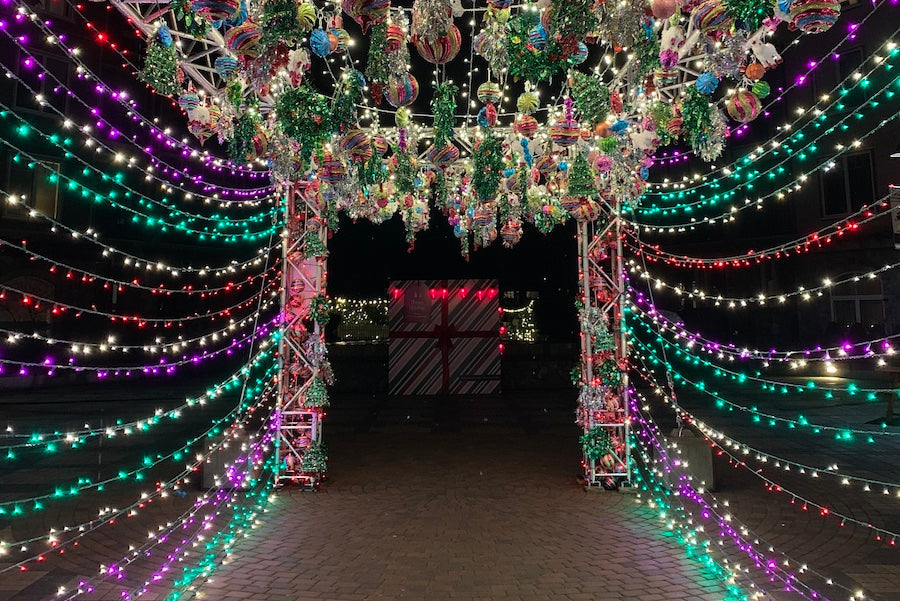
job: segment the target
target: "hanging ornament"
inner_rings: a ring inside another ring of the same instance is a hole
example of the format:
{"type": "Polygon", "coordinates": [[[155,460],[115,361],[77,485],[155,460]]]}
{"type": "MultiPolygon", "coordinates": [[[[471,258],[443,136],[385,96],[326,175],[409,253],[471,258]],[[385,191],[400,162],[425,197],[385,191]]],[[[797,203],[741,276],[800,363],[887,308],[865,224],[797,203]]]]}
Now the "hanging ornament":
{"type": "Polygon", "coordinates": [[[455,124],[456,96],[458,92],[458,87],[453,84],[447,83],[443,83],[435,88],[434,95],[432,99],[431,106],[434,117],[433,123],[434,127],[434,143],[436,147],[444,147],[452,138],[455,124]]]}
{"type": "Polygon", "coordinates": [[[789,19],[791,27],[806,33],[823,33],[832,27],[839,17],[841,8],[840,0],[793,0],[790,5],[789,19]]]}
{"type": "Polygon", "coordinates": [[[226,47],[233,53],[240,56],[254,57],[258,55],[257,45],[262,34],[262,30],[257,24],[249,20],[241,25],[228,30],[224,37],[226,47]]]}
{"type": "Polygon", "coordinates": [[[442,171],[453,164],[460,156],[460,151],[453,143],[449,143],[441,147],[433,146],[427,154],[428,161],[438,170],[442,171]]]}
{"type": "Polygon", "coordinates": [[[733,25],[733,20],[724,3],[720,0],[704,0],[694,8],[691,16],[692,24],[694,29],[712,38],[718,38],[724,35],[733,25]]]}
{"type": "Polygon", "coordinates": [[[453,25],[453,15],[451,6],[444,0],[415,0],[412,9],[412,34],[414,38],[423,39],[430,42],[446,34],[453,25]]]}
{"type": "Polygon", "coordinates": [[[763,99],[769,96],[770,92],[770,87],[768,83],[764,81],[757,81],[751,86],[751,90],[758,98],[763,99]]]}
{"type": "Polygon", "coordinates": [[[307,2],[301,2],[297,4],[296,13],[296,22],[299,33],[305,33],[309,32],[313,29],[317,16],[315,7],[311,4],[307,2]]]}
{"type": "Polygon", "coordinates": [[[439,36],[430,38],[423,36],[413,36],[413,42],[418,52],[428,62],[441,65],[453,60],[458,54],[461,46],[461,35],[459,30],[456,26],[451,24],[446,33],[439,36]]]}
{"type": "Polygon", "coordinates": [[[720,80],[712,73],[707,72],[701,74],[697,79],[695,83],[696,89],[705,95],[710,95],[714,93],[718,86],[720,80]]]}
{"type": "Polygon", "coordinates": [[[384,90],[384,97],[392,107],[397,107],[408,106],[414,102],[418,96],[419,88],[417,80],[410,74],[405,74],[398,77],[391,77],[384,90]]]}
{"type": "Polygon", "coordinates": [[[530,139],[534,137],[538,130],[539,125],[536,119],[530,115],[522,115],[514,122],[514,131],[520,135],[530,139]]]}
{"type": "Polygon", "coordinates": [[[477,98],[482,102],[495,104],[500,101],[502,95],[502,91],[499,84],[491,81],[486,81],[477,87],[477,98]]]}
{"type": "Polygon", "coordinates": [[[520,241],[523,234],[522,226],[515,218],[510,217],[502,227],[500,231],[500,235],[504,248],[512,248],[520,241]]]}
{"type": "Polygon", "coordinates": [[[388,17],[390,9],[390,0],[342,0],[342,7],[343,11],[352,17],[358,24],[364,34],[368,32],[369,27],[373,25],[377,25],[384,22],[388,17]]]}
{"type": "Polygon", "coordinates": [[[678,8],[678,4],[677,0],[652,0],[650,4],[652,13],[654,17],[660,20],[666,20],[673,16],[678,8]]]}
{"type": "Polygon", "coordinates": [[[200,98],[192,84],[179,96],[177,103],[179,107],[186,112],[190,116],[200,104],[200,98]]]}
{"type": "Polygon", "coordinates": [[[332,43],[328,33],[323,29],[315,29],[310,33],[309,40],[310,48],[315,55],[321,57],[325,57],[333,51],[332,43]]]}
{"type": "Polygon", "coordinates": [[[143,69],[139,72],[138,77],[153,88],[160,95],[172,95],[181,92],[181,85],[178,79],[178,62],[174,45],[167,46],[155,36],[148,46],[143,69]]]}
{"type": "Polygon", "coordinates": [[[195,13],[211,22],[222,21],[228,18],[239,9],[239,0],[191,0],[190,3],[191,10],[195,13]]]}
{"type": "Polygon", "coordinates": [[[760,100],[753,92],[745,90],[739,90],[732,95],[726,102],[726,111],[733,119],[741,123],[746,123],[755,119],[758,115],[761,108],[761,104],[760,100]]]}
{"type": "Polygon", "coordinates": [[[215,60],[214,67],[216,71],[223,80],[229,81],[236,73],[240,65],[238,59],[230,55],[222,55],[215,60]]]}
{"type": "Polygon", "coordinates": [[[349,155],[354,162],[358,163],[367,161],[372,155],[372,147],[369,139],[366,133],[362,130],[358,128],[352,128],[347,130],[341,139],[340,144],[342,151],[349,155]]]}
{"type": "Polygon", "coordinates": [[[753,80],[758,80],[762,78],[766,73],[766,69],[763,65],[758,62],[751,62],[746,66],[745,71],[745,75],[748,79],[753,80]]]}

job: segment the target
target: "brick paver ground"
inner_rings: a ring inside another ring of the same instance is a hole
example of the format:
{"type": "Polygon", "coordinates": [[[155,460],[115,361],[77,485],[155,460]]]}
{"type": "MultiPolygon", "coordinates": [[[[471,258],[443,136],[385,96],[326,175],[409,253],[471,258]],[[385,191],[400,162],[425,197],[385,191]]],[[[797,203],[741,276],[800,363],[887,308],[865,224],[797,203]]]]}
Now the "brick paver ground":
{"type": "MultiPolygon", "coordinates": [[[[279,492],[257,528],[238,545],[235,555],[189,596],[208,600],[335,601],[374,599],[578,599],[630,601],[725,600],[724,586],[662,531],[654,516],[630,494],[583,491],[576,481],[579,456],[571,390],[558,393],[517,394],[487,399],[440,399],[334,398],[327,431],[331,478],[317,494],[288,489],[279,492]]],[[[861,586],[874,601],[900,601],[900,550],[874,542],[864,528],[840,527],[834,520],[801,510],[782,495],[769,493],[749,474],[717,462],[718,497],[729,502],[731,511],[765,540],[851,589],[861,586]]],[[[52,555],[26,572],[0,572],[0,601],[53,599],[59,586],[71,587],[78,577],[96,575],[100,562],[127,554],[129,547],[147,540],[148,530],[187,507],[196,490],[186,498],[170,498],[89,537],[67,555],[52,555]]],[[[762,431],[745,417],[704,408],[704,401],[686,396],[683,401],[737,438],[786,456],[815,463],[836,462],[846,471],[897,480],[900,446],[896,442],[837,446],[825,438],[810,442],[794,432],[762,431]]],[[[900,498],[854,491],[793,473],[783,475],[785,482],[834,507],[887,528],[900,530],[900,498]]],[[[86,447],[83,453],[50,458],[4,473],[0,499],[15,498],[73,474],[96,469],[96,451],[86,447]]],[[[0,522],[0,540],[18,540],[28,531],[46,532],[47,526],[74,522],[97,508],[98,499],[83,495],[25,520],[0,522]]],[[[801,410],[810,420],[860,425],[883,410],[883,403],[811,403],[800,408],[758,398],[774,411],[789,414],[801,410]]],[[[150,565],[164,557],[165,549],[143,562],[135,561],[124,580],[79,599],[112,601],[147,577],[150,565]]],[[[103,470],[113,470],[139,457],[144,443],[121,441],[103,448],[103,470]]],[[[201,414],[182,421],[183,429],[200,430],[210,417],[201,414]]],[[[169,589],[160,583],[141,599],[165,599],[169,589]]],[[[847,599],[850,593],[825,586],[825,599],[847,599]]],[[[161,430],[154,444],[162,444],[180,432],[161,430]]],[[[147,408],[136,401],[129,409],[139,414],[147,408]]],[[[771,600],[797,598],[772,591],[771,600]]],[[[0,570],[9,564],[9,556],[0,557],[0,570]]]]}

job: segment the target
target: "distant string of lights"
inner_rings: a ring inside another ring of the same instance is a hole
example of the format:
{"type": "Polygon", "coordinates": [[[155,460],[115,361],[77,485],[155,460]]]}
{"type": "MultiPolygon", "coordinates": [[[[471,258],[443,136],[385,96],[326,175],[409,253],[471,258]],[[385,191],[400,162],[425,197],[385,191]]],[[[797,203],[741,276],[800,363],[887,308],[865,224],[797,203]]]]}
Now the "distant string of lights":
{"type": "Polygon", "coordinates": [[[643,255],[650,261],[664,263],[671,266],[690,269],[751,267],[767,260],[786,258],[826,247],[836,239],[851,233],[857,233],[861,226],[879,218],[892,215],[897,210],[890,205],[889,195],[865,206],[852,214],[802,237],[767,248],[759,250],[748,250],[745,254],[716,257],[695,257],[675,254],[664,250],[658,245],[641,242],[635,234],[629,234],[626,243],[637,255],[643,255]]]}
{"type": "MultiPolygon", "coordinates": [[[[23,290],[14,286],[0,283],[0,301],[11,301],[10,296],[16,296],[21,303],[35,310],[40,310],[41,302],[52,308],[48,310],[53,315],[58,316],[70,311],[77,317],[87,314],[107,318],[114,322],[128,323],[135,324],[139,327],[144,327],[149,324],[161,324],[167,328],[184,325],[185,323],[200,320],[214,320],[230,316],[233,311],[237,311],[248,307],[259,297],[260,293],[255,293],[250,297],[224,308],[203,313],[173,317],[144,317],[137,315],[130,315],[126,313],[118,314],[62,302],[23,290]]],[[[268,283],[266,294],[276,294],[280,284],[276,279],[268,283]]]]}
{"type": "Polygon", "coordinates": [[[21,197],[0,189],[0,197],[4,197],[7,203],[26,211],[29,217],[49,222],[51,234],[65,232],[71,239],[88,241],[104,249],[101,252],[102,257],[121,256],[123,265],[137,269],[143,267],[146,271],[159,272],[175,277],[188,273],[203,276],[211,275],[217,277],[226,277],[259,265],[264,261],[266,255],[281,243],[258,249],[253,258],[242,261],[233,260],[228,264],[215,267],[206,266],[202,267],[184,266],[171,266],[159,260],[154,260],[124,252],[99,241],[99,232],[91,226],[83,231],[68,226],[37,210],[23,201],[21,197]]]}
{"type": "Polygon", "coordinates": [[[49,454],[71,449],[79,448],[92,438],[100,436],[111,438],[121,435],[128,436],[147,432],[167,419],[179,419],[185,410],[204,406],[209,402],[216,400],[242,383],[243,379],[249,376],[249,370],[258,366],[274,352],[274,346],[262,344],[259,351],[248,364],[241,367],[219,383],[207,389],[202,395],[188,398],[182,403],[168,410],[156,409],[151,415],[129,420],[118,418],[114,419],[114,424],[92,427],[87,423],[79,430],[44,432],[33,432],[29,434],[16,435],[12,426],[7,426],[5,436],[0,436],[0,443],[6,439],[26,439],[22,441],[0,445],[0,452],[5,452],[5,459],[9,461],[20,457],[15,451],[28,450],[49,454]]]}
{"type": "MultiPolygon", "coordinates": [[[[184,220],[177,222],[169,221],[165,217],[149,214],[124,204],[118,200],[120,195],[117,191],[100,192],[76,179],[65,174],[51,162],[40,158],[24,150],[4,137],[0,137],[0,142],[13,152],[13,163],[21,163],[23,157],[27,159],[27,167],[32,168],[37,164],[50,173],[52,180],[66,182],[65,189],[97,203],[105,203],[116,209],[132,214],[132,223],[142,223],[149,227],[156,227],[162,232],[167,232],[171,229],[191,235],[196,239],[202,241],[209,239],[222,239],[226,242],[233,242],[258,239],[267,235],[273,230],[273,226],[260,230],[250,230],[245,226],[240,233],[219,231],[219,229],[237,227],[239,224],[223,221],[216,221],[212,229],[208,226],[201,229],[195,229],[186,225],[192,223],[193,219],[184,220]]],[[[86,167],[82,174],[87,178],[92,170],[98,176],[100,181],[112,182],[126,191],[121,196],[125,198],[136,196],[139,201],[146,201],[157,204],[130,187],[123,184],[121,174],[110,176],[93,167],[86,167]]],[[[279,212],[274,207],[271,214],[265,216],[270,218],[279,212]]],[[[168,205],[160,205],[170,211],[168,205]]]]}
{"type": "Polygon", "coordinates": [[[887,424],[882,424],[881,429],[863,429],[851,427],[842,427],[810,422],[805,416],[800,415],[795,419],[779,416],[759,410],[757,406],[749,407],[729,400],[710,390],[703,382],[690,379],[675,369],[666,361],[662,359],[651,349],[638,340],[633,339],[634,344],[642,349],[643,353],[638,353],[639,357],[652,366],[663,365],[667,372],[671,373],[675,382],[682,382],[714,400],[715,408],[730,411],[737,410],[748,414],[753,422],[773,427],[781,424],[792,430],[798,430],[807,431],[813,434],[833,433],[834,440],[841,442],[852,442],[858,437],[864,438],[866,443],[875,443],[877,437],[885,437],[900,436],[900,432],[887,430],[887,424]]]}
{"type": "Polygon", "coordinates": [[[823,362],[879,357],[879,366],[885,365],[884,359],[871,347],[876,346],[883,355],[892,356],[896,353],[892,343],[900,334],[892,335],[864,341],[824,347],[820,346],[801,350],[780,350],[773,348],[763,351],[731,343],[720,343],[704,337],[698,333],[689,331],[680,325],[669,320],[644,297],[642,293],[636,293],[629,304],[638,314],[638,318],[645,323],[653,323],[655,327],[663,332],[671,330],[676,339],[681,339],[690,350],[697,345],[700,350],[715,355],[720,359],[728,358],[731,362],[735,359],[761,361],[766,368],[771,361],[790,363],[792,368],[803,367],[806,361],[823,362]],[[854,353],[854,349],[862,347],[865,351],[861,354],[854,353]],[[647,305],[646,309],[640,305],[647,305]]]}
{"type": "Polygon", "coordinates": [[[800,297],[802,301],[807,301],[824,296],[826,290],[849,283],[858,282],[864,279],[875,279],[881,274],[896,268],[900,266],[900,262],[891,263],[856,276],[849,276],[836,280],[824,277],[822,285],[807,287],[802,285],[795,291],[776,294],[759,293],[758,295],[749,297],[733,297],[715,293],[711,293],[695,288],[690,288],[680,285],[671,284],[654,275],[631,258],[628,264],[628,270],[657,290],[662,289],[668,290],[680,297],[686,297],[692,300],[712,303],[716,306],[725,305],[728,309],[742,308],[752,305],[764,306],[770,303],[784,304],[791,297],[800,297]]]}
{"type": "MultiPolygon", "coordinates": [[[[717,215],[704,217],[699,219],[691,218],[691,221],[677,224],[651,224],[643,222],[629,221],[634,227],[648,231],[673,233],[686,231],[704,223],[712,225],[718,222],[725,223],[734,221],[738,213],[752,207],[761,210],[765,199],[776,197],[780,199],[791,193],[800,191],[803,185],[809,181],[811,175],[823,168],[827,169],[834,165],[834,161],[846,153],[861,146],[862,142],[879,131],[885,126],[897,119],[900,112],[895,112],[875,125],[869,127],[866,132],[848,145],[839,144],[840,149],[836,154],[824,160],[814,167],[793,180],[763,195],[758,196],[755,201],[748,198],[744,198],[744,204],[739,206],[732,205],[730,209],[717,215]]],[[[831,127],[823,136],[835,130],[831,127]]],[[[899,77],[894,83],[900,83],[899,77]]],[[[889,94],[896,95],[894,91],[889,94]]]]}
{"type": "MultiPolygon", "coordinates": [[[[60,117],[62,129],[75,129],[86,137],[84,143],[87,148],[96,147],[93,152],[99,153],[101,149],[105,150],[114,163],[124,162],[130,167],[136,167],[145,174],[145,181],[157,180],[163,189],[171,194],[173,188],[183,192],[185,201],[198,198],[206,203],[217,202],[220,208],[240,208],[246,206],[256,206],[274,192],[274,186],[251,188],[232,188],[205,182],[200,175],[191,175],[186,171],[174,167],[156,157],[133,139],[122,135],[115,126],[70,89],[30,54],[28,60],[31,69],[39,69],[38,79],[43,80],[49,78],[58,83],[56,89],[68,91],[67,97],[71,97],[84,107],[86,111],[97,119],[96,126],[100,129],[105,125],[108,131],[107,137],[112,140],[126,140],[135,148],[148,156],[151,162],[151,166],[142,166],[134,156],[128,157],[108,145],[99,137],[92,133],[94,126],[86,123],[79,125],[67,114],[45,99],[43,95],[14,71],[5,65],[1,65],[7,79],[15,80],[16,84],[28,90],[43,109],[51,111],[60,117]],[[174,182],[182,179],[200,187],[203,192],[212,192],[214,196],[206,196],[202,193],[192,192],[174,182]],[[235,196],[239,199],[222,200],[219,196],[235,196]],[[157,174],[172,175],[171,179],[163,179],[157,174]]],[[[34,124],[7,105],[3,105],[4,111],[0,116],[6,117],[8,112],[32,128],[34,124]]]]}

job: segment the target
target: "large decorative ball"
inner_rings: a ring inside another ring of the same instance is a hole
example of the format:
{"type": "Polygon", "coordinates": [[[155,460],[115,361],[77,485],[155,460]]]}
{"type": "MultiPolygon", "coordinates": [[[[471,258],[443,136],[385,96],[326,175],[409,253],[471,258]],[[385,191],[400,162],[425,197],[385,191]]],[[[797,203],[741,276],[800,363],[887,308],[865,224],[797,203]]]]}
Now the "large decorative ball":
{"type": "Polygon", "coordinates": [[[696,87],[702,94],[707,95],[713,94],[717,88],[719,83],[719,79],[713,73],[705,72],[698,77],[696,81],[696,87]]]}
{"type": "Polygon", "coordinates": [[[532,114],[539,107],[539,99],[536,93],[530,91],[526,91],[519,95],[516,104],[517,110],[521,113],[528,115],[532,114]]]}
{"type": "Polygon", "coordinates": [[[454,163],[460,156],[460,151],[453,143],[449,143],[441,148],[432,147],[427,156],[429,162],[435,167],[442,170],[454,163]]]}
{"type": "Polygon", "coordinates": [[[385,98],[392,106],[397,107],[407,106],[411,104],[416,100],[419,90],[419,86],[415,77],[410,74],[405,74],[399,77],[392,77],[388,83],[384,91],[385,98]]]}
{"type": "Polygon", "coordinates": [[[673,16],[678,8],[678,4],[677,0],[652,0],[650,5],[653,16],[658,19],[665,20],[673,16]]]}
{"type": "Polygon", "coordinates": [[[343,11],[352,17],[360,26],[363,33],[366,33],[371,25],[376,25],[385,21],[389,15],[390,5],[390,0],[342,0],[342,7],[343,11]]]}
{"type": "Polygon", "coordinates": [[[177,102],[179,107],[186,112],[190,114],[199,106],[200,102],[199,94],[191,87],[180,95],[177,102]]]}
{"type": "Polygon", "coordinates": [[[574,65],[578,65],[584,62],[589,57],[589,50],[587,46],[584,42],[579,41],[574,50],[570,55],[568,59],[569,64],[574,65]]]}
{"type": "Polygon", "coordinates": [[[539,125],[536,119],[530,115],[522,115],[514,124],[514,129],[516,133],[530,139],[534,137],[538,129],[539,125]]]}
{"type": "Polygon", "coordinates": [[[601,216],[601,205],[596,201],[592,199],[581,199],[581,201],[576,208],[575,208],[569,212],[576,220],[581,221],[593,222],[601,216]]]}
{"type": "Polygon", "coordinates": [[[239,7],[239,0],[190,0],[190,7],[194,12],[212,22],[225,20],[237,11],[239,7]]]}
{"type": "Polygon", "coordinates": [[[401,48],[402,45],[406,43],[406,33],[400,25],[391,24],[386,28],[385,38],[388,50],[392,51],[396,51],[401,48]]]}
{"type": "Polygon", "coordinates": [[[376,133],[372,137],[372,144],[376,153],[380,156],[384,156],[387,152],[389,148],[389,145],[384,135],[376,133]]]}
{"type": "Polygon", "coordinates": [[[459,30],[455,25],[451,25],[445,34],[432,39],[421,36],[414,39],[415,46],[420,55],[427,61],[434,64],[444,64],[452,60],[458,55],[461,45],[461,35],[459,30]]]}
{"type": "Polygon", "coordinates": [[[767,82],[763,81],[757,81],[751,86],[751,90],[755,95],[761,99],[768,97],[770,93],[770,86],[767,82]]]}
{"type": "Polygon", "coordinates": [[[350,156],[354,162],[366,162],[372,155],[372,148],[368,137],[365,132],[357,128],[350,128],[341,139],[341,149],[350,156]]]}
{"type": "Polygon", "coordinates": [[[324,57],[332,52],[332,43],[327,31],[321,29],[314,29],[309,38],[310,48],[314,54],[320,57],[324,57]]]}
{"type": "Polygon", "coordinates": [[[560,121],[551,126],[550,131],[550,136],[552,141],[559,146],[563,147],[567,147],[571,146],[579,141],[581,135],[580,126],[577,122],[565,121],[560,121]]]}
{"type": "Polygon", "coordinates": [[[315,7],[306,2],[301,2],[297,7],[296,17],[297,15],[298,28],[303,32],[311,31],[315,23],[317,15],[315,7]]]}
{"type": "Polygon", "coordinates": [[[752,92],[745,90],[739,90],[728,99],[726,103],[726,110],[733,119],[741,123],[746,123],[753,120],[758,116],[761,106],[760,99],[752,92]]]}
{"type": "Polygon", "coordinates": [[[806,33],[822,33],[831,28],[837,20],[840,14],[841,5],[839,0],[793,0],[790,5],[790,10],[789,14],[791,26],[806,33]]]}
{"type": "Polygon", "coordinates": [[[692,23],[695,29],[711,37],[716,37],[721,35],[730,30],[733,24],[733,19],[724,3],[720,0],[705,0],[695,7],[691,15],[692,23]]]}
{"type": "Polygon", "coordinates": [[[260,37],[262,33],[261,27],[251,20],[248,20],[241,25],[232,28],[228,30],[224,37],[225,44],[228,49],[235,54],[252,57],[257,56],[258,52],[256,48],[260,37]]]}
{"type": "Polygon", "coordinates": [[[477,87],[477,97],[481,102],[488,103],[492,103],[496,104],[502,98],[502,91],[499,84],[491,81],[486,81],[477,87]]]}
{"type": "Polygon", "coordinates": [[[238,59],[230,55],[222,55],[215,60],[214,67],[217,73],[225,80],[229,80],[233,77],[240,65],[238,59]]]}
{"type": "Polygon", "coordinates": [[[762,64],[758,62],[751,62],[746,66],[745,71],[745,75],[748,79],[753,80],[759,80],[764,76],[766,72],[766,68],[762,64]]]}

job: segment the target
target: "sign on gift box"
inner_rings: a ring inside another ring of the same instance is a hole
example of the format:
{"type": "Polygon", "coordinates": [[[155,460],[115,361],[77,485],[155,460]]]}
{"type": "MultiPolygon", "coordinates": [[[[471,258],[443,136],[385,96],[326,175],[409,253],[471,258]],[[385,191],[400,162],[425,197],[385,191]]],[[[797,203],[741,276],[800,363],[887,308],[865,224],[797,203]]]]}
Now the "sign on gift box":
{"type": "Polygon", "coordinates": [[[499,292],[496,280],[409,280],[392,282],[390,287],[389,330],[389,393],[397,395],[487,394],[500,392],[501,371],[499,330],[500,326],[499,292]]]}

